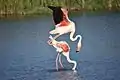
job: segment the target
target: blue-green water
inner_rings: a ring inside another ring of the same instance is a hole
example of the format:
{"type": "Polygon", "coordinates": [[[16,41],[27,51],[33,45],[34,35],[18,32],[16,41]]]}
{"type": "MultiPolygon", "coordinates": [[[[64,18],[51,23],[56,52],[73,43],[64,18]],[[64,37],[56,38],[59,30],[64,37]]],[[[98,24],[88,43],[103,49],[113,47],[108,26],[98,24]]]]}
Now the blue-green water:
{"type": "Polygon", "coordinates": [[[120,34],[120,14],[118,13],[107,13],[103,14],[99,14],[99,15],[95,14],[93,15],[85,14],[73,16],[71,18],[76,24],[76,34],[81,34],[83,37],[82,43],[83,43],[80,53],[75,53],[76,46],[76,42],[71,42],[69,38],[68,34],[60,36],[58,40],[66,40],[69,44],[71,48],[71,54],[70,52],[71,59],[72,59],[76,60],[78,64],[77,67],[77,73],[72,73],[71,69],[73,65],[68,63],[65,58],[66,57],[62,57],[63,64],[65,68],[65,69],[62,70],[57,72],[55,69],[55,59],[57,54],[54,48],[50,46],[46,43],[48,39],[49,33],[49,31],[53,29],[53,23],[52,18],[51,16],[47,17],[27,18],[23,19],[1,20],[0,21],[0,74],[0,80],[119,80],[120,78],[120,34]]]}

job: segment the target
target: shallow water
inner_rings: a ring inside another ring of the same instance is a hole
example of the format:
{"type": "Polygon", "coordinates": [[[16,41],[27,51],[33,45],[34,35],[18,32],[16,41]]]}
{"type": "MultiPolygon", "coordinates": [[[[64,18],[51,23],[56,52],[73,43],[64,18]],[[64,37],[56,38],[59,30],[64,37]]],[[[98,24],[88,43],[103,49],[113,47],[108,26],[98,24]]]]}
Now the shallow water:
{"type": "Polygon", "coordinates": [[[51,16],[47,17],[42,17],[21,19],[5,20],[0,20],[0,64],[1,62],[0,69],[0,80],[119,80],[120,78],[120,41],[120,36],[119,38],[120,30],[120,14],[118,13],[108,13],[102,14],[96,15],[98,14],[91,15],[87,14],[83,13],[85,14],[73,16],[72,15],[71,20],[75,21],[76,25],[76,34],[81,34],[83,38],[82,42],[83,44],[80,53],[75,53],[76,46],[76,42],[70,42],[68,34],[62,36],[57,39],[60,40],[66,40],[69,44],[71,48],[71,54],[70,52],[71,59],[76,60],[78,64],[77,67],[77,73],[74,73],[71,69],[73,65],[67,62],[65,57],[63,56],[62,56],[64,68],[59,71],[56,71],[55,66],[55,60],[57,53],[56,53],[54,48],[50,46],[46,43],[48,39],[49,34],[48,34],[50,30],[54,29],[51,16]]]}

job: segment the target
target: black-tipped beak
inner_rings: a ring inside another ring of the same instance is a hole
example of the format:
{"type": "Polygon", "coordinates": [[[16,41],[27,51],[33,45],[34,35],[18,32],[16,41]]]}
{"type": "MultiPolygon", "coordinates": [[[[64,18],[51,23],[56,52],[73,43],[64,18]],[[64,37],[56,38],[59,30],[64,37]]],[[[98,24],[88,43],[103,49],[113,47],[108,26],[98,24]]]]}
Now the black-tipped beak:
{"type": "Polygon", "coordinates": [[[47,6],[49,9],[54,10],[55,7],[51,6],[47,6]]]}
{"type": "Polygon", "coordinates": [[[52,8],[54,7],[52,6],[46,6],[51,9],[52,8]]]}
{"type": "Polygon", "coordinates": [[[77,54],[79,51],[76,51],[77,54]]]}
{"type": "Polygon", "coordinates": [[[54,10],[61,9],[61,6],[56,6],[58,7],[54,6],[47,6],[48,8],[54,11],[54,10]]]}
{"type": "Polygon", "coordinates": [[[49,9],[54,10],[57,8],[54,6],[47,6],[49,9]]]}

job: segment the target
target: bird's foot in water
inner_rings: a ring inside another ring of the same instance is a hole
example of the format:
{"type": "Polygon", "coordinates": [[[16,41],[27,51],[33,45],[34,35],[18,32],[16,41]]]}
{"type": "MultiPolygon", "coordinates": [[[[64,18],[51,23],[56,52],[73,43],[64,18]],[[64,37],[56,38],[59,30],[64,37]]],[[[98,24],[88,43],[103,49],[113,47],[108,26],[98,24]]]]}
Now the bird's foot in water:
{"type": "Polygon", "coordinates": [[[75,72],[76,72],[78,71],[74,68],[71,69],[75,72]]]}
{"type": "Polygon", "coordinates": [[[58,68],[55,69],[58,71],[58,68]]]}
{"type": "Polygon", "coordinates": [[[63,69],[65,67],[61,66],[60,65],[60,69],[63,69]]]}

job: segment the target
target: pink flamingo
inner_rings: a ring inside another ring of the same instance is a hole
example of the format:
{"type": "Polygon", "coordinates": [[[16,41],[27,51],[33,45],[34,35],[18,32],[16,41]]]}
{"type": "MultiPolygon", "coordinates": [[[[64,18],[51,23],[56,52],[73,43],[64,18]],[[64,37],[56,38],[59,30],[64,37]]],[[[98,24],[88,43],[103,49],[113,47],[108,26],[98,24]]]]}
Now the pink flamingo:
{"type": "Polygon", "coordinates": [[[59,34],[55,36],[54,39],[58,38],[59,36],[70,32],[70,40],[72,41],[76,41],[79,37],[79,40],[77,46],[76,52],[79,52],[81,47],[81,43],[82,37],[81,35],[77,35],[74,39],[73,37],[75,32],[75,23],[68,18],[68,10],[64,8],[51,6],[48,6],[48,8],[50,8],[53,12],[53,18],[55,25],[55,29],[49,32],[51,34],[59,34]]]}
{"type": "Polygon", "coordinates": [[[62,54],[66,57],[68,62],[71,63],[75,64],[74,65],[72,69],[72,70],[77,71],[75,70],[77,65],[76,61],[71,60],[69,56],[70,48],[68,44],[66,43],[68,42],[62,41],[57,41],[50,35],[49,37],[50,39],[48,44],[54,46],[52,47],[56,48],[56,50],[58,53],[56,59],[56,68],[58,72],[58,62],[57,62],[59,58],[59,62],[62,68],[63,66],[61,60],[61,54],[62,54]]]}

